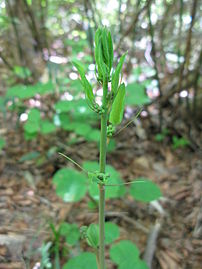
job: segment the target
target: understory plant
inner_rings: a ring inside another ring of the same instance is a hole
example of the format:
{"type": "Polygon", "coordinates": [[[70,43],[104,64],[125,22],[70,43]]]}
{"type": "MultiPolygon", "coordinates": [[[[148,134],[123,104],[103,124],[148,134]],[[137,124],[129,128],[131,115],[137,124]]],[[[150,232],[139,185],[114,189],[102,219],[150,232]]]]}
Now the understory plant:
{"type": "MultiPolygon", "coordinates": [[[[95,75],[98,83],[102,88],[102,100],[99,102],[95,91],[86,76],[85,69],[78,60],[74,60],[73,64],[80,76],[80,80],[84,90],[86,101],[91,110],[92,110],[100,116],[101,129],[100,130],[100,141],[99,164],[92,162],[86,162],[81,166],[63,154],[61,154],[78,166],[83,172],[81,173],[71,168],[64,168],[56,172],[54,179],[57,194],[62,197],[65,202],[76,202],[82,199],[88,190],[90,196],[94,202],[98,201],[99,217],[99,224],[92,224],[88,227],[82,227],[82,237],[86,239],[89,246],[93,248],[96,258],[91,253],[85,252],[78,256],[71,259],[64,265],[63,269],[80,269],[91,268],[106,269],[105,258],[105,246],[118,239],[119,235],[119,230],[117,225],[105,221],[105,203],[106,199],[112,199],[125,196],[127,193],[126,185],[129,186],[128,191],[133,198],[140,201],[147,202],[157,199],[161,196],[160,190],[154,183],[147,179],[141,178],[137,180],[124,183],[120,177],[119,173],[111,166],[106,164],[106,158],[108,142],[110,138],[114,135],[116,126],[122,122],[124,110],[126,91],[124,82],[122,80],[122,69],[127,53],[121,56],[115,69],[113,65],[114,61],[114,54],[112,38],[109,30],[105,27],[100,27],[95,34],[95,47],[94,51],[95,57],[95,75]]],[[[143,269],[148,268],[145,262],[140,259],[137,247],[130,240],[123,240],[112,245],[110,249],[110,257],[113,262],[117,264],[119,269],[139,268],[143,269]]]]}

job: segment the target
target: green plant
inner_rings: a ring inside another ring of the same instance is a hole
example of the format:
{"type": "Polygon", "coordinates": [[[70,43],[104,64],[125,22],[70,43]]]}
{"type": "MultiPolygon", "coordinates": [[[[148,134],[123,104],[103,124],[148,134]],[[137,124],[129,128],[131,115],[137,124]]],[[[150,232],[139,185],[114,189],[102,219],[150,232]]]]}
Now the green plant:
{"type": "Polygon", "coordinates": [[[43,243],[41,247],[38,250],[41,256],[40,267],[40,269],[50,269],[52,268],[52,264],[50,260],[50,255],[49,251],[52,245],[52,243],[50,242],[46,242],[48,243],[43,243]]]}
{"type": "Polygon", "coordinates": [[[172,138],[173,146],[172,144],[173,149],[182,148],[186,147],[186,146],[190,145],[190,141],[183,137],[179,138],[177,136],[173,136],[172,138]]]}
{"type": "Polygon", "coordinates": [[[5,145],[5,140],[4,139],[0,137],[0,152],[1,150],[5,145]]]}
{"type": "Polygon", "coordinates": [[[161,133],[156,134],[155,139],[156,141],[160,142],[164,140],[166,136],[168,136],[170,132],[169,131],[167,128],[163,128],[161,133]]]}
{"type": "MultiPolygon", "coordinates": [[[[78,164],[68,157],[63,154],[62,155],[82,169],[84,173],[78,172],[70,168],[64,168],[59,170],[54,176],[53,182],[56,186],[56,193],[67,202],[76,202],[82,199],[88,191],[94,201],[99,201],[99,225],[92,224],[88,227],[83,227],[82,232],[88,243],[94,250],[96,257],[89,253],[84,253],[76,257],[69,260],[63,269],[96,268],[96,262],[99,269],[105,269],[105,244],[112,243],[113,239],[108,239],[107,229],[112,229],[110,233],[115,235],[116,239],[119,234],[117,230],[113,225],[105,223],[105,200],[122,197],[128,193],[125,185],[130,185],[129,190],[130,195],[137,200],[147,202],[157,199],[161,196],[161,192],[157,186],[149,180],[144,178],[140,178],[132,182],[124,183],[119,174],[112,166],[106,164],[107,144],[107,139],[112,137],[115,131],[115,127],[122,122],[126,92],[125,85],[122,81],[122,69],[126,54],[121,57],[116,68],[113,70],[113,45],[111,35],[106,27],[97,30],[95,34],[95,51],[96,75],[98,83],[102,85],[103,92],[102,97],[102,105],[98,105],[96,101],[96,95],[91,84],[87,79],[85,73],[85,69],[79,61],[74,60],[73,63],[80,75],[80,80],[84,90],[87,103],[90,108],[100,116],[101,123],[100,140],[100,149],[99,164],[92,162],[84,162],[83,167],[78,164]],[[111,84],[111,90],[109,90],[109,84],[111,84]],[[89,261],[91,266],[87,265],[89,261]]],[[[133,269],[135,264],[141,268],[147,268],[144,262],[140,261],[138,250],[135,258],[127,262],[116,261],[116,249],[123,247],[124,242],[120,243],[120,247],[112,246],[111,253],[112,260],[119,265],[119,268],[126,268],[130,263],[133,269]]],[[[66,111],[70,109],[63,102],[58,105],[66,111]]],[[[126,249],[135,248],[130,241],[126,249]]],[[[77,122],[72,124],[76,126],[77,122]]],[[[85,133],[84,125],[83,129],[85,133]]],[[[144,101],[147,102],[146,98],[144,101]]]]}

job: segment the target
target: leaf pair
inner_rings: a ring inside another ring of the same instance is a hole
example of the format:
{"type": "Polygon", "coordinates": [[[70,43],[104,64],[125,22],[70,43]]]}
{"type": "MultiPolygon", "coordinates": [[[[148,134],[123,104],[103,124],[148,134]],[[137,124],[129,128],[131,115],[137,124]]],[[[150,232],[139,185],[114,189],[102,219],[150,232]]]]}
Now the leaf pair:
{"type": "Polygon", "coordinates": [[[85,72],[83,67],[79,61],[75,60],[72,61],[73,64],[76,68],[80,75],[81,79],[81,83],[85,92],[86,97],[89,101],[91,104],[92,106],[95,102],[95,98],[94,97],[92,85],[90,83],[87,79],[85,75],[85,72]]]}

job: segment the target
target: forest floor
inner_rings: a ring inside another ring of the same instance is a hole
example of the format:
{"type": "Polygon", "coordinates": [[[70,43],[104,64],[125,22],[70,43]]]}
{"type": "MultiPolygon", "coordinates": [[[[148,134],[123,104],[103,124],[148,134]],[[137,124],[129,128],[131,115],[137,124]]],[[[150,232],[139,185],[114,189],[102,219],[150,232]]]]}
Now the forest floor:
{"type": "MultiPolygon", "coordinates": [[[[129,195],[127,198],[108,201],[106,207],[108,214],[106,218],[112,220],[120,226],[122,239],[130,239],[139,246],[142,256],[147,245],[147,241],[153,227],[160,227],[156,244],[156,251],[153,260],[153,269],[197,269],[201,268],[202,239],[197,236],[196,224],[200,208],[201,184],[202,167],[198,151],[187,148],[174,150],[168,141],[156,142],[153,135],[148,135],[150,131],[142,128],[146,135],[137,136],[136,127],[131,125],[116,138],[117,146],[116,150],[108,155],[108,163],[114,166],[121,174],[124,180],[140,177],[145,177],[149,178],[158,184],[162,191],[164,197],[157,202],[148,204],[134,202],[129,195]]],[[[7,146],[0,156],[0,269],[11,269],[32,268],[39,258],[39,254],[36,250],[40,247],[44,240],[51,240],[52,235],[49,225],[52,221],[56,226],[63,221],[73,222],[81,226],[96,222],[98,218],[96,211],[90,210],[87,205],[88,197],[75,204],[67,204],[57,197],[52,182],[52,176],[59,168],[73,165],[66,162],[56,152],[48,160],[44,157],[37,165],[35,160],[19,162],[20,158],[25,154],[32,151],[38,151],[43,155],[50,146],[57,146],[60,141],[64,141],[66,134],[61,132],[54,136],[41,136],[30,142],[25,142],[21,128],[17,129],[13,128],[1,128],[1,132],[6,138],[7,146]]],[[[65,153],[80,163],[85,160],[98,160],[98,150],[96,144],[83,141],[70,147],[64,146],[65,153]]],[[[115,268],[110,263],[107,256],[108,268],[115,268]]],[[[6,123],[12,127],[12,119],[6,123]]],[[[83,247],[87,248],[86,243],[81,243],[83,247]]]]}

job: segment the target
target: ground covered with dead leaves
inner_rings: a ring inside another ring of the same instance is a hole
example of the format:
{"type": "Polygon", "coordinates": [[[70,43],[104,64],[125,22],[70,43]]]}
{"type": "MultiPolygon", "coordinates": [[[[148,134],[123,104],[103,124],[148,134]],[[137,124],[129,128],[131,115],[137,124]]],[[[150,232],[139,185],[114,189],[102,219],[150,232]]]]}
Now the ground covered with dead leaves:
{"type": "MultiPolygon", "coordinates": [[[[155,253],[151,261],[154,269],[201,269],[202,240],[201,215],[200,209],[202,169],[200,151],[190,147],[174,150],[168,140],[161,142],[156,142],[152,133],[144,128],[132,124],[126,130],[116,137],[117,146],[116,150],[108,155],[108,163],[114,166],[121,174],[123,179],[127,181],[141,176],[150,178],[160,186],[164,197],[157,202],[146,204],[135,202],[129,195],[127,198],[107,201],[106,210],[106,218],[120,225],[121,239],[129,239],[136,243],[140,250],[143,258],[147,248],[150,247],[152,234],[156,236],[152,243],[155,253]],[[145,134],[138,135],[137,128],[145,134]]],[[[50,145],[62,148],[66,154],[80,163],[85,160],[98,160],[98,152],[97,145],[93,143],[87,143],[83,140],[72,146],[66,146],[65,142],[70,134],[58,132],[56,136],[40,136],[32,142],[25,142],[21,128],[16,129],[10,121],[10,129],[1,127],[1,133],[6,139],[7,147],[0,153],[0,269],[11,269],[32,268],[39,260],[39,254],[37,250],[44,240],[51,240],[50,221],[57,225],[63,221],[73,222],[81,226],[96,222],[98,218],[97,212],[89,209],[87,205],[89,197],[76,204],[67,204],[57,197],[52,182],[53,174],[61,167],[74,165],[66,162],[55,152],[49,159],[44,155],[50,145]],[[18,162],[24,154],[34,150],[41,152],[40,162],[32,161],[18,162]]],[[[108,268],[114,268],[107,255],[108,268]]],[[[85,243],[81,242],[82,248],[87,248],[85,243]]],[[[65,256],[61,262],[66,262],[65,256]]]]}

